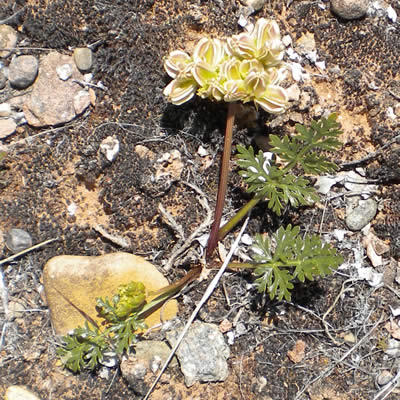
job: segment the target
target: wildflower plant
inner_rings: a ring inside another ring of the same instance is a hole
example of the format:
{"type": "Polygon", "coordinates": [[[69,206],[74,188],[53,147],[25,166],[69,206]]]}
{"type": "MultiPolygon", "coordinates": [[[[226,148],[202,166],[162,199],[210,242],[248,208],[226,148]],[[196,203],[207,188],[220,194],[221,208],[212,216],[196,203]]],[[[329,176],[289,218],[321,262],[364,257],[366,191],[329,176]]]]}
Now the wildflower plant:
{"type": "MultiPolygon", "coordinates": [[[[247,213],[261,201],[266,201],[267,207],[278,215],[288,206],[295,207],[314,204],[318,199],[318,195],[305,176],[294,175],[293,170],[302,170],[304,174],[320,174],[334,171],[338,167],[320,152],[337,150],[340,145],[338,137],[341,133],[336,114],[311,123],[309,128],[296,124],[297,135],[281,137],[270,135],[271,152],[277,160],[273,162],[261,150],[257,155],[252,147],[237,146],[237,163],[241,169],[239,173],[247,184],[247,192],[252,193],[254,197],[222,227],[220,225],[226,189],[234,119],[236,110],[234,104],[238,101],[245,103],[251,102],[271,114],[279,114],[287,110],[288,98],[286,91],[281,85],[287,75],[283,61],[284,47],[281,40],[279,28],[276,22],[262,18],[257,21],[252,31],[239,34],[225,40],[203,38],[197,43],[192,56],[182,51],[173,51],[165,60],[164,67],[173,80],[163,91],[171,103],[178,105],[190,100],[196,93],[200,97],[229,103],[224,146],[214,221],[207,246],[206,258],[210,258],[218,241],[223,239],[247,213]]],[[[290,291],[293,287],[293,280],[311,279],[315,276],[329,274],[341,264],[342,258],[336,254],[336,250],[325,244],[315,235],[300,236],[300,228],[290,226],[280,229],[270,238],[258,235],[253,248],[252,263],[231,263],[230,268],[252,268],[256,277],[256,284],[260,292],[268,291],[271,298],[290,299],[290,291]]]]}
{"type": "Polygon", "coordinates": [[[99,314],[104,320],[103,326],[99,326],[95,321],[90,318],[84,322],[84,326],[75,328],[72,333],[66,336],[62,337],[63,345],[58,348],[57,352],[64,366],[74,372],[78,372],[84,369],[93,370],[110,354],[119,355],[128,351],[130,346],[137,342],[137,330],[143,330],[146,326],[140,314],[143,310],[145,303],[145,286],[140,282],[131,282],[128,284],[119,286],[117,294],[113,296],[111,300],[98,298],[96,308],[99,314]]]}

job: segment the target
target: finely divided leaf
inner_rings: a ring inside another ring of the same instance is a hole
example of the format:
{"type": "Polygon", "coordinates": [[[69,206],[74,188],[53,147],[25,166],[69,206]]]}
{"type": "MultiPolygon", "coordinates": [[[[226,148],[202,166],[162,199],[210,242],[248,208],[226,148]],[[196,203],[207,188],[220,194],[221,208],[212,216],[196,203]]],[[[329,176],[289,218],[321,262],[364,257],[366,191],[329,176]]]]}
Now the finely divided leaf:
{"type": "Polygon", "coordinates": [[[254,253],[252,257],[256,265],[254,273],[257,277],[256,282],[259,292],[268,292],[271,299],[276,298],[279,300],[285,299],[290,300],[291,296],[290,291],[293,287],[292,281],[297,278],[302,282],[306,279],[313,280],[315,276],[323,276],[332,273],[343,261],[343,257],[336,255],[336,250],[321,242],[320,238],[316,235],[307,235],[303,238],[299,236],[300,228],[288,225],[286,229],[282,227],[273,235],[271,239],[257,234],[253,248],[254,253]]]}
{"type": "Polygon", "coordinates": [[[248,185],[247,191],[267,200],[268,200],[268,207],[273,210],[276,214],[280,215],[284,207],[289,204],[295,207],[302,205],[308,205],[319,199],[314,188],[308,186],[308,180],[288,173],[285,174],[274,165],[270,165],[268,160],[261,151],[255,156],[254,149],[250,146],[248,150],[241,145],[237,146],[238,153],[237,157],[239,166],[243,169],[239,173],[248,185]]]}

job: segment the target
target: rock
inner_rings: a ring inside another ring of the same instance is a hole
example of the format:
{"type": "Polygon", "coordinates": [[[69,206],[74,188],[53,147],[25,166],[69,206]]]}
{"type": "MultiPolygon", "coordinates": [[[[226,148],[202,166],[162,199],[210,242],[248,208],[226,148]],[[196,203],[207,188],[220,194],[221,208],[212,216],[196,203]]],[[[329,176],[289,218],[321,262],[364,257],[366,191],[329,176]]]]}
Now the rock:
{"type": "Polygon", "coordinates": [[[368,9],[370,5],[370,0],[331,0],[331,10],[338,16],[346,20],[351,20],[360,18],[364,17],[367,13],[368,9]]]}
{"type": "Polygon", "coordinates": [[[77,115],[81,114],[90,104],[91,102],[91,98],[89,92],[86,90],[80,90],[75,96],[73,100],[74,109],[77,115]]]}
{"type": "Polygon", "coordinates": [[[8,249],[14,253],[17,253],[32,246],[32,240],[31,235],[27,232],[21,229],[13,228],[6,234],[6,245],[8,249]]]}
{"type": "MultiPolygon", "coordinates": [[[[84,324],[85,320],[79,312],[70,305],[60,293],[67,297],[72,303],[85,312],[101,324],[102,319],[98,318],[95,311],[96,297],[112,297],[117,291],[118,286],[133,281],[141,281],[149,292],[156,291],[161,288],[168,285],[168,281],[153,265],[142,258],[128,253],[119,252],[99,256],[75,256],[65,255],[54,257],[47,262],[44,268],[43,277],[46,296],[50,310],[53,327],[58,335],[64,335],[78,326],[84,324]]],[[[177,302],[173,300],[165,304],[162,310],[163,320],[169,319],[175,316],[177,312],[177,302]]],[[[149,328],[160,322],[160,311],[156,311],[145,320],[149,328]]],[[[150,296],[147,300],[151,300],[150,296]]]]}
{"type": "Polygon", "coordinates": [[[17,42],[17,32],[11,27],[7,25],[0,25],[0,48],[6,50],[0,50],[0,58],[5,58],[9,56],[11,54],[15,47],[17,42]]]}
{"type": "Polygon", "coordinates": [[[8,304],[8,313],[6,317],[8,321],[15,320],[13,319],[18,318],[23,317],[25,309],[24,305],[20,301],[15,301],[11,300],[8,304]]]}
{"type": "Polygon", "coordinates": [[[0,139],[6,138],[8,136],[14,133],[16,129],[17,125],[14,120],[10,118],[5,118],[7,119],[0,119],[0,139]]]}
{"type": "Polygon", "coordinates": [[[24,386],[19,386],[16,385],[8,387],[7,391],[6,391],[4,400],[40,400],[40,397],[39,397],[33,392],[24,386]]]}
{"type": "MultiPolygon", "coordinates": [[[[179,347],[176,353],[180,363],[181,369],[185,377],[185,383],[188,387],[193,385],[197,381],[205,382],[224,381],[228,376],[228,366],[226,361],[229,356],[229,347],[225,342],[222,334],[216,325],[196,321],[190,328],[179,347]]],[[[171,330],[166,333],[167,339],[172,346],[174,346],[183,328],[171,330]]]]}
{"type": "Polygon", "coordinates": [[[254,11],[258,11],[259,10],[263,7],[266,2],[266,0],[242,0],[243,4],[247,6],[252,8],[254,11]]]}
{"type": "Polygon", "coordinates": [[[359,205],[349,212],[346,216],[345,222],[347,226],[350,230],[357,231],[361,230],[364,227],[375,217],[377,210],[377,202],[371,198],[366,200],[360,200],[359,205]]]}
{"type": "Polygon", "coordinates": [[[38,73],[38,69],[39,65],[38,60],[34,56],[28,55],[23,55],[13,58],[9,66],[9,77],[10,84],[14,87],[18,89],[24,89],[31,85],[34,81],[38,73]]]}
{"type": "Polygon", "coordinates": [[[383,386],[387,384],[392,380],[394,376],[393,375],[390,371],[386,370],[384,370],[377,376],[376,381],[376,382],[379,386],[383,386]]]}
{"type": "Polygon", "coordinates": [[[387,347],[383,350],[385,354],[386,354],[394,358],[396,358],[400,357],[400,341],[392,338],[389,338],[387,342],[387,347]]]}
{"type": "MultiPolygon", "coordinates": [[[[134,349],[134,353],[132,356],[139,360],[144,361],[147,367],[147,368],[151,369],[154,374],[159,368],[155,368],[155,364],[158,364],[158,366],[163,365],[167,359],[170,353],[171,349],[166,343],[162,341],[150,340],[141,341],[136,344],[134,349]]],[[[173,366],[177,365],[177,361],[175,357],[171,361],[169,365],[173,366]]]]}
{"type": "Polygon", "coordinates": [[[105,156],[108,161],[112,162],[115,158],[117,155],[119,151],[119,141],[113,136],[109,136],[103,140],[100,145],[100,149],[101,153],[105,156]]]}
{"type": "Polygon", "coordinates": [[[1,103],[0,106],[0,117],[9,117],[11,114],[11,105],[8,103],[1,103]]]}
{"type": "Polygon", "coordinates": [[[65,81],[69,79],[72,75],[73,71],[72,66],[69,64],[67,63],[59,66],[57,66],[56,70],[57,74],[61,80],[65,81]]]}
{"type": "Polygon", "coordinates": [[[76,65],[80,71],[88,71],[92,67],[93,61],[93,56],[92,51],[88,48],[77,48],[74,50],[73,57],[76,65]]]}
{"type": "Polygon", "coordinates": [[[90,96],[85,97],[81,92],[83,88],[73,80],[82,80],[83,76],[79,71],[70,56],[61,54],[56,52],[51,52],[41,60],[40,65],[39,75],[32,87],[32,92],[24,98],[22,107],[28,124],[37,127],[57,125],[67,123],[76,117],[77,111],[82,112],[90,103],[90,96]],[[57,72],[57,68],[66,64],[70,64],[73,71],[71,78],[65,81],[61,80],[57,72]]]}
{"type": "MultiPolygon", "coordinates": [[[[136,344],[134,349],[135,353],[130,355],[122,361],[120,367],[122,375],[132,389],[139,394],[143,395],[148,390],[145,380],[146,375],[148,374],[148,381],[155,379],[151,375],[156,374],[161,369],[168,357],[171,350],[169,346],[165,342],[152,340],[147,341],[141,341],[136,344]]],[[[177,359],[174,357],[169,365],[172,366],[177,365],[177,359]]]]}

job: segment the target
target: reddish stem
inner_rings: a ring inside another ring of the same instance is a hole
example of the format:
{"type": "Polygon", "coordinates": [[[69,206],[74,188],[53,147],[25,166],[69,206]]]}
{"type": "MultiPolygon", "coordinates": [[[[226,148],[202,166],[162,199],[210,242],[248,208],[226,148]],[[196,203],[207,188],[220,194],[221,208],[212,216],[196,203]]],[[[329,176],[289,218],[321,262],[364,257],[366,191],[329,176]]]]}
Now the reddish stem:
{"type": "Polygon", "coordinates": [[[218,233],[222,216],[223,208],[225,201],[229,168],[229,164],[231,153],[233,131],[236,109],[236,103],[232,102],[229,104],[226,124],[226,128],[224,142],[224,146],[220,171],[220,176],[214,220],[207,245],[206,254],[206,260],[211,257],[218,242],[218,233]]]}

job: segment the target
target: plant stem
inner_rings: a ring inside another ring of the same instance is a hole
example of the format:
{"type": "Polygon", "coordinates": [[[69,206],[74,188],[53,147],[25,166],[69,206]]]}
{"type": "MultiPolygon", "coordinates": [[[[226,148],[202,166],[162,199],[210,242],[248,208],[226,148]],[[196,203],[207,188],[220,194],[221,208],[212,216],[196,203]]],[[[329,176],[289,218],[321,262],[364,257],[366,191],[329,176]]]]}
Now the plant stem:
{"type": "Polygon", "coordinates": [[[228,222],[219,229],[217,239],[219,241],[223,239],[241,220],[245,217],[252,208],[258,204],[258,203],[262,198],[258,196],[256,196],[252,199],[241,208],[228,222]]]}
{"type": "Polygon", "coordinates": [[[227,186],[227,181],[229,170],[229,164],[231,153],[233,129],[236,111],[236,103],[233,102],[229,103],[224,141],[224,146],[220,171],[220,179],[218,189],[214,220],[207,245],[206,254],[206,259],[210,258],[218,242],[218,233],[221,221],[227,186]]]}

